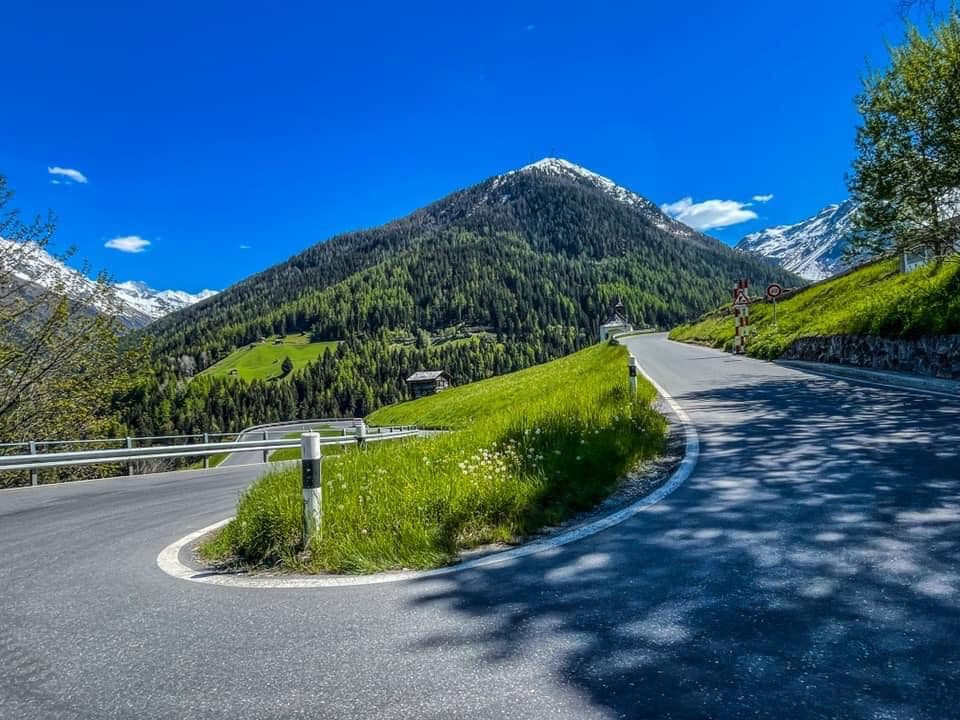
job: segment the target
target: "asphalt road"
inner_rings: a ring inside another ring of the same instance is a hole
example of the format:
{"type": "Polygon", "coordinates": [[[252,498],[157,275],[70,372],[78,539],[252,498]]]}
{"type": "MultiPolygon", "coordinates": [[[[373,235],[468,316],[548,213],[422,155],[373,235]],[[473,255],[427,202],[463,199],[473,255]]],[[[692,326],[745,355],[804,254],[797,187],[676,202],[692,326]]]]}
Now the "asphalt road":
{"type": "Polygon", "coordinates": [[[633,519],[590,538],[507,564],[396,584],[301,590],[230,588],[174,580],[156,568],[156,554],[171,541],[226,516],[256,468],[224,468],[205,473],[129,478],[0,492],[0,715],[4,718],[779,718],[956,718],[960,701],[960,572],[957,535],[960,528],[960,402],[830,379],[646,336],[628,340],[644,367],[689,413],[701,437],[701,461],[683,487],[633,519]]]}
{"type": "MultiPolygon", "coordinates": [[[[238,441],[251,441],[267,439],[283,439],[288,433],[308,431],[319,425],[339,430],[345,429],[349,432],[354,428],[354,420],[328,420],[321,423],[291,423],[272,427],[253,430],[244,430],[238,437],[238,441]]],[[[264,463],[263,451],[233,452],[221,462],[219,467],[234,467],[264,463]]]]}

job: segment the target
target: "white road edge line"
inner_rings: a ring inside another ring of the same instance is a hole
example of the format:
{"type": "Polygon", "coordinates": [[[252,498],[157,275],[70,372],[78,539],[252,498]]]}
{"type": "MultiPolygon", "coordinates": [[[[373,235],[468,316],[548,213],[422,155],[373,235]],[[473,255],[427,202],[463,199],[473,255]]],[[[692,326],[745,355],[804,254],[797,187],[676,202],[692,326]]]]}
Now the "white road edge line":
{"type": "Polygon", "coordinates": [[[958,396],[942,390],[928,388],[900,385],[875,379],[871,379],[832,373],[828,371],[791,365],[787,363],[780,363],[775,360],[771,363],[781,367],[805,374],[844,382],[852,384],[863,385],[893,390],[903,393],[922,393],[928,395],[945,398],[956,401],[958,396]]]}
{"type": "Polygon", "coordinates": [[[314,588],[359,586],[426,578],[507,562],[562,546],[596,534],[627,520],[670,495],[688,479],[697,464],[699,456],[699,436],[689,416],[675,400],[640,367],[641,372],[668,404],[683,426],[685,435],[685,455],[680,465],[666,483],[653,492],[622,509],[595,521],[563,533],[511,549],[450,566],[426,571],[408,571],[351,576],[287,577],[222,573],[196,570],[181,563],[178,556],[183,548],[203,536],[225,525],[231,518],[224,519],[181,538],[163,549],[157,557],[157,567],[174,578],[212,585],[249,588],[314,588]]]}

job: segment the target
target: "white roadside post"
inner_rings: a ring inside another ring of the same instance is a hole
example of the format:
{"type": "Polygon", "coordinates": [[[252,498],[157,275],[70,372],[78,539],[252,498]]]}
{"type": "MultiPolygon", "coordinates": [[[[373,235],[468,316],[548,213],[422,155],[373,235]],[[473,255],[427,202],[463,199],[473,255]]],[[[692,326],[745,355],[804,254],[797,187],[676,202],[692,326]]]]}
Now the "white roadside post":
{"type": "Polygon", "coordinates": [[[304,530],[304,547],[306,547],[312,534],[322,526],[322,466],[321,435],[316,432],[306,432],[301,435],[302,473],[302,482],[304,530]]]}
{"type": "MultiPolygon", "coordinates": [[[[267,463],[269,458],[270,450],[263,450],[263,463],[267,463]]],[[[268,439],[268,431],[263,429],[262,438],[265,443],[268,439]]]]}
{"type": "Polygon", "coordinates": [[[364,446],[367,435],[367,428],[366,424],[364,420],[360,420],[358,425],[356,434],[357,438],[357,443],[358,447],[362,448],[364,446]]]}
{"type": "MultiPolygon", "coordinates": [[[[128,476],[134,476],[134,466],[132,461],[127,463],[127,472],[128,476]]],[[[125,444],[127,449],[133,449],[133,438],[129,436],[125,438],[125,444]]]]}
{"type": "Polygon", "coordinates": [[[638,383],[637,379],[639,368],[638,359],[631,354],[628,357],[628,364],[629,382],[631,395],[636,395],[638,390],[637,383],[638,383]]]}
{"type": "MultiPolygon", "coordinates": [[[[38,484],[38,472],[36,468],[35,468],[30,471],[31,485],[36,487],[38,484]]],[[[35,441],[29,441],[29,449],[30,455],[37,455],[37,447],[35,441]]]]}

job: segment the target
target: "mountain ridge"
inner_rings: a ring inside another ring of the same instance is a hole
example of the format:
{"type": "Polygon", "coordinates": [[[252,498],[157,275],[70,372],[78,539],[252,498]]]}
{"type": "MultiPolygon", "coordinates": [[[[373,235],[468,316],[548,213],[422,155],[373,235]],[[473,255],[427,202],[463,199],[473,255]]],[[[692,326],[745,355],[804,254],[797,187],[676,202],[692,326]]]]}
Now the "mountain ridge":
{"type": "MultiPolygon", "coordinates": [[[[756,275],[773,273],[768,264],[747,259],[716,239],[704,235],[665,215],[656,204],[596,173],[557,157],[545,159],[483,180],[378,227],[335,235],[234,285],[203,304],[165,317],[150,328],[162,351],[193,353],[213,335],[219,336],[221,349],[236,347],[273,332],[305,328],[318,319],[327,323],[327,339],[351,326],[372,331],[376,325],[345,306],[346,320],[336,323],[316,299],[329,288],[385,262],[417,263],[410,253],[431,253],[430,242],[441,244],[448,253],[467,252],[443,234],[470,234],[479,249],[493,236],[511,236],[548,264],[584,265],[576,271],[617,282],[617,265],[622,265],[623,281],[643,280],[669,266],[681,280],[672,286],[658,278],[633,292],[633,311],[652,324],[665,324],[711,307],[703,298],[721,299],[746,265],[756,275]],[[718,283],[718,264],[730,277],[718,283]],[[657,271],[646,272],[635,264],[641,261],[657,271]]],[[[496,324],[486,298],[472,295],[460,311],[441,318],[410,303],[388,325],[413,329],[467,318],[477,324],[496,324]]],[[[578,290],[580,310],[591,314],[590,322],[581,314],[575,325],[589,328],[605,310],[578,290]]],[[[451,294],[462,294],[463,287],[449,287],[451,294]]],[[[492,282],[490,292],[496,294],[498,283],[492,282]]],[[[431,273],[427,266],[417,271],[431,273]]]]}
{"type": "Polygon", "coordinates": [[[808,280],[818,281],[842,272],[854,264],[846,255],[853,229],[853,219],[858,207],[854,200],[848,199],[840,203],[828,205],[816,214],[800,222],[775,226],[749,234],[740,240],[735,247],[745,252],[757,254],[778,261],[786,269],[795,273],[808,280]]]}
{"type": "MultiPolygon", "coordinates": [[[[96,282],[81,271],[71,267],[36,243],[29,243],[15,253],[5,253],[16,241],[0,238],[0,258],[9,258],[11,254],[20,261],[18,266],[7,268],[19,281],[43,291],[63,292],[69,298],[75,300],[100,293],[93,292],[96,282]]],[[[122,323],[129,328],[138,329],[163,316],[213,296],[217,291],[205,289],[197,293],[175,290],[155,290],[141,280],[110,283],[115,296],[113,303],[102,303],[93,309],[99,312],[117,313],[122,323]]]]}

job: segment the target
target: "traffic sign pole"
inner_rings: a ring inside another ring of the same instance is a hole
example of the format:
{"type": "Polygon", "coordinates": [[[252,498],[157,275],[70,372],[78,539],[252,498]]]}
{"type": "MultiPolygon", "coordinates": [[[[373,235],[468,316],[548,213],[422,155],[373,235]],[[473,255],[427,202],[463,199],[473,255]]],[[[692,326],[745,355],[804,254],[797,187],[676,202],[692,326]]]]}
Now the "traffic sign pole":
{"type": "Polygon", "coordinates": [[[776,283],[772,283],[766,287],[766,297],[771,300],[773,304],[773,310],[775,327],[778,329],[777,300],[783,293],[783,287],[776,283]]]}
{"type": "Polygon", "coordinates": [[[748,331],[749,333],[749,309],[748,280],[740,279],[733,291],[734,302],[733,305],[735,325],[735,333],[733,349],[734,354],[741,354],[745,353],[748,331]]]}

